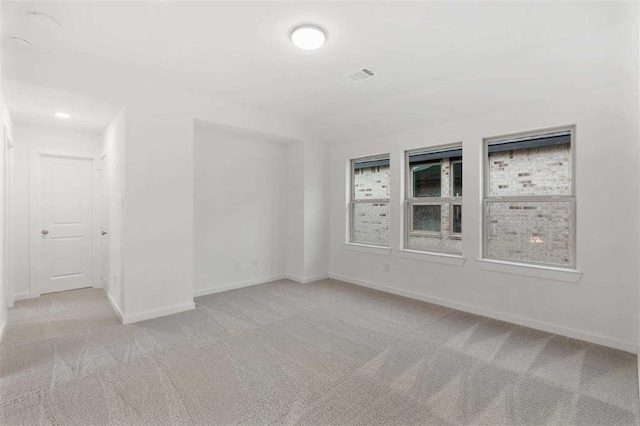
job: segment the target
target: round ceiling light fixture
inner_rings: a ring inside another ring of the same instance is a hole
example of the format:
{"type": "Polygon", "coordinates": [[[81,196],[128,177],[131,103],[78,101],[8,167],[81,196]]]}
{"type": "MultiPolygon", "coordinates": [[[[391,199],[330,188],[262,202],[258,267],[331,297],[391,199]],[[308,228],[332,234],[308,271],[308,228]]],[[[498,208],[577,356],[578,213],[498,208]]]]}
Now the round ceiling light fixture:
{"type": "Polygon", "coordinates": [[[315,50],[321,47],[325,42],[327,38],[327,34],[325,30],[318,25],[310,24],[302,24],[293,28],[290,34],[291,40],[295,46],[303,50],[315,50]]]}
{"type": "Polygon", "coordinates": [[[59,118],[65,120],[71,118],[71,116],[69,113],[65,112],[55,112],[54,115],[59,118]]]}
{"type": "Polygon", "coordinates": [[[49,15],[39,12],[32,11],[27,13],[27,17],[33,22],[40,25],[52,28],[58,28],[62,25],[58,21],[49,15]]]}

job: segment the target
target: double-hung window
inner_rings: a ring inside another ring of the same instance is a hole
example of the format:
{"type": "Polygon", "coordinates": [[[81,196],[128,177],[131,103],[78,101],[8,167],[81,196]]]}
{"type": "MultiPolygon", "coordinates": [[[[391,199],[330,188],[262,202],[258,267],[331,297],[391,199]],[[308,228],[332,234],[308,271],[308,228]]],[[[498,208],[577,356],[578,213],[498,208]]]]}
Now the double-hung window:
{"type": "Polygon", "coordinates": [[[390,163],[388,155],[357,159],[351,160],[351,177],[350,218],[350,243],[389,247],[390,243],[390,163]]]}
{"type": "Polygon", "coordinates": [[[410,151],[406,153],[406,218],[405,249],[433,252],[460,254],[462,250],[462,197],[463,193],[462,176],[462,147],[458,145],[444,148],[425,150],[410,151]]]}
{"type": "Polygon", "coordinates": [[[573,128],[558,130],[524,134],[506,138],[493,138],[485,141],[484,228],[483,257],[487,259],[575,268],[575,208],[574,185],[573,128]]]}

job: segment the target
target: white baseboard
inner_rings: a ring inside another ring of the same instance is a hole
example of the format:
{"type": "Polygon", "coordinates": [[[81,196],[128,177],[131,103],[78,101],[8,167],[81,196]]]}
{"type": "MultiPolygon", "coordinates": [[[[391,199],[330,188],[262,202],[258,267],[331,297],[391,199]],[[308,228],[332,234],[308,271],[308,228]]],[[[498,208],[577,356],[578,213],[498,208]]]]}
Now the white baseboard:
{"type": "Polygon", "coordinates": [[[7,321],[0,323],[0,343],[1,343],[3,338],[7,323],[7,321]]]}
{"type": "Polygon", "coordinates": [[[322,274],[313,276],[305,277],[301,277],[294,275],[286,275],[286,278],[290,280],[298,283],[305,284],[329,278],[329,274],[322,274]]]}
{"type": "Polygon", "coordinates": [[[195,309],[195,302],[189,302],[183,304],[174,306],[141,313],[137,314],[129,315],[125,315],[123,318],[123,324],[130,324],[151,319],[174,314],[189,310],[195,309]]]}
{"type": "Polygon", "coordinates": [[[195,290],[193,294],[194,297],[198,297],[222,292],[265,283],[281,280],[286,278],[285,275],[278,275],[269,277],[261,278],[223,285],[209,288],[205,289],[195,290]]]}
{"type": "Polygon", "coordinates": [[[9,307],[13,307],[13,306],[17,301],[40,297],[39,296],[39,295],[28,293],[23,293],[19,294],[15,294],[12,299],[11,304],[9,307]]]}
{"type": "Polygon", "coordinates": [[[634,343],[610,338],[573,329],[525,318],[488,309],[436,297],[428,296],[410,291],[390,287],[336,274],[329,274],[330,278],[365,287],[414,299],[419,300],[494,319],[528,327],[551,333],[610,347],[632,353],[638,353],[638,346],[634,343]]]}
{"type": "Polygon", "coordinates": [[[107,298],[110,304],[116,313],[122,323],[124,323],[124,316],[118,305],[117,305],[108,292],[105,292],[107,296],[107,298]]]}
{"type": "Polygon", "coordinates": [[[299,283],[303,283],[304,278],[295,275],[289,274],[288,273],[285,277],[286,279],[299,283]]]}

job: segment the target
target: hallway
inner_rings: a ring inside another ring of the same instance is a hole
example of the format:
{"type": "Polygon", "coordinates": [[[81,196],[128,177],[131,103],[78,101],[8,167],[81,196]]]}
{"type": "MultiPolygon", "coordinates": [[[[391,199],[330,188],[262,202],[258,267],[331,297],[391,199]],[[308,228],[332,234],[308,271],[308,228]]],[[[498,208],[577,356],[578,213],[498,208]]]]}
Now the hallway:
{"type": "Polygon", "coordinates": [[[102,328],[120,324],[118,317],[111,307],[102,289],[92,288],[84,288],[76,290],[45,294],[38,298],[29,299],[16,302],[14,308],[8,310],[8,326],[2,342],[3,347],[13,346],[23,344],[33,344],[50,339],[67,339],[71,338],[80,339],[83,335],[92,333],[102,328]]]}

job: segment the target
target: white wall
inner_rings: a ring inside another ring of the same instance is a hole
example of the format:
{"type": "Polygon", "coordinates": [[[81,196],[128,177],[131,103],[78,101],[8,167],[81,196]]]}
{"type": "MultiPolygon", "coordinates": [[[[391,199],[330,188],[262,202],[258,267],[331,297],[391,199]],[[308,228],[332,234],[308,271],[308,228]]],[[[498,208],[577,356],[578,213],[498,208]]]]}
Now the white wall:
{"type": "Polygon", "coordinates": [[[324,142],[311,138],[300,143],[290,143],[287,175],[288,195],[287,224],[287,277],[297,282],[306,283],[328,277],[328,217],[327,213],[328,199],[328,181],[326,173],[328,165],[329,146],[324,142]]]}
{"type": "Polygon", "coordinates": [[[229,134],[218,130],[196,125],[194,136],[194,248],[195,294],[201,295],[258,282],[265,282],[283,278],[286,272],[287,186],[288,152],[290,145],[249,136],[229,134]],[[235,269],[238,262],[239,270],[235,269]]]}
{"type": "Polygon", "coordinates": [[[2,337],[7,318],[7,306],[12,293],[10,286],[11,281],[8,275],[12,267],[5,262],[5,241],[8,237],[5,233],[6,221],[10,221],[10,218],[5,217],[5,203],[10,202],[7,198],[5,180],[7,179],[5,167],[5,162],[7,155],[9,159],[9,163],[13,163],[13,155],[14,149],[7,151],[4,138],[5,136],[4,132],[6,131],[6,135],[13,140],[13,124],[12,119],[0,90],[0,138],[1,136],[0,147],[0,341],[2,337]]]}
{"type": "Polygon", "coordinates": [[[382,138],[332,147],[329,173],[331,177],[331,213],[330,274],[334,277],[463,309],[632,351],[637,348],[638,338],[639,271],[636,265],[640,255],[638,233],[639,174],[637,85],[631,84],[586,92],[582,96],[551,98],[545,102],[525,107],[411,131],[382,138]],[[578,269],[584,273],[578,283],[572,283],[480,270],[476,263],[480,248],[481,188],[480,170],[482,139],[487,137],[570,124],[577,125],[576,140],[577,254],[578,269]],[[454,266],[398,257],[401,231],[402,187],[402,164],[404,150],[435,146],[459,141],[463,143],[464,178],[463,225],[463,256],[467,259],[463,266],[454,266]],[[345,202],[347,195],[347,162],[352,158],[386,152],[391,154],[391,194],[392,254],[387,256],[345,250],[345,202]],[[385,265],[389,265],[390,272],[385,274],[385,265]]]}
{"type": "MultiPolygon", "coordinates": [[[[12,256],[11,278],[13,299],[17,300],[39,296],[30,285],[29,238],[29,193],[30,177],[29,150],[33,148],[68,152],[74,154],[90,154],[95,158],[94,165],[94,176],[97,172],[98,163],[102,150],[102,142],[99,134],[45,126],[35,126],[16,123],[14,127],[14,148],[12,192],[11,196],[12,212],[11,246],[12,256]]],[[[94,236],[94,244],[99,241],[97,231],[94,236]]]]}
{"type": "Polygon", "coordinates": [[[304,185],[304,278],[300,281],[307,282],[327,277],[329,258],[328,248],[329,238],[328,232],[329,222],[328,210],[329,198],[329,188],[327,174],[329,149],[327,143],[311,139],[304,142],[304,159],[303,163],[304,167],[303,181],[304,185]]]}
{"type": "MultiPolygon", "coordinates": [[[[6,269],[4,254],[0,258],[0,340],[1,342],[6,324],[7,314],[7,301],[10,292],[8,280],[5,279],[6,269]]],[[[6,120],[5,116],[9,114],[5,103],[2,88],[2,55],[0,55],[0,121],[1,129],[6,126],[6,120]]],[[[5,219],[4,206],[6,202],[5,196],[3,190],[2,195],[3,203],[0,203],[2,210],[0,213],[0,224],[4,225],[5,219]]],[[[0,161],[0,178],[3,182],[5,178],[5,166],[4,161],[0,161]]],[[[5,246],[7,236],[4,233],[4,227],[0,231],[0,245],[5,246]]],[[[2,28],[2,9],[0,6],[0,31],[2,28]]],[[[3,247],[0,251],[4,252],[3,247]]],[[[0,157],[4,156],[3,152],[0,157]]],[[[0,143],[4,144],[4,140],[0,143]]],[[[4,151],[4,147],[0,148],[4,151]]],[[[5,160],[2,157],[0,160],[5,160]]]]}
{"type": "Polygon", "coordinates": [[[124,177],[125,163],[125,145],[126,135],[125,112],[123,107],[117,114],[106,128],[102,136],[103,151],[107,156],[108,217],[109,267],[109,278],[106,290],[111,302],[121,316],[124,311],[123,288],[125,280],[123,272],[122,245],[122,238],[124,230],[124,207],[123,203],[125,187],[124,177]]]}
{"type": "Polygon", "coordinates": [[[125,221],[126,231],[123,235],[122,248],[124,275],[124,322],[128,323],[193,308],[193,116],[181,110],[179,106],[166,101],[159,92],[141,101],[136,100],[125,103],[126,114],[125,189],[125,221]]]}
{"type": "Polygon", "coordinates": [[[304,216],[304,185],[299,184],[304,181],[304,147],[302,143],[292,143],[289,148],[288,157],[287,180],[288,198],[287,221],[288,225],[287,230],[287,260],[286,264],[287,276],[291,279],[298,281],[303,281],[305,275],[304,242],[305,225],[304,216]]]}

